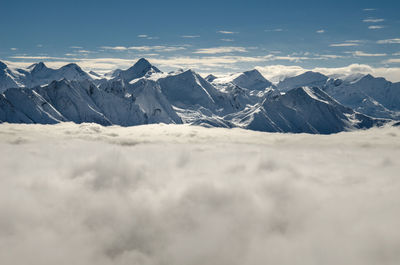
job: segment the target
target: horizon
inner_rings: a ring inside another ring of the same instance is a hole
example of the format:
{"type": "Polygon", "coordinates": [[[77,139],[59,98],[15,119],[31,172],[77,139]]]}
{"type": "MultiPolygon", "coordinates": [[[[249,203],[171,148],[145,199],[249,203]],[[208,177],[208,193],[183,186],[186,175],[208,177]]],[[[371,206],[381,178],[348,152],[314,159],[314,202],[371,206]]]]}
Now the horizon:
{"type": "MultiPolygon", "coordinates": [[[[360,65],[353,64],[342,68],[322,68],[308,69],[297,66],[287,66],[287,68],[279,69],[276,71],[275,67],[285,67],[281,65],[273,65],[263,68],[257,67],[239,72],[235,72],[222,74],[208,73],[199,73],[204,79],[209,75],[213,75],[219,78],[232,76],[249,71],[256,70],[265,78],[269,81],[276,84],[285,79],[303,74],[309,72],[320,73],[327,76],[327,77],[343,79],[347,77],[359,75],[371,75],[376,78],[383,78],[394,83],[400,82],[400,76],[384,76],[376,75],[367,67],[360,65]]],[[[56,70],[71,64],[77,65],[79,67],[87,73],[94,72],[94,74],[99,74],[99,77],[103,78],[107,78],[106,73],[110,74],[116,70],[126,70],[134,65],[139,61],[144,59],[153,66],[159,67],[146,58],[143,57],[132,61],[132,64],[125,68],[116,68],[102,73],[89,69],[85,69],[78,64],[80,63],[68,62],[59,66],[49,66],[48,62],[42,61],[32,63],[21,67],[9,65],[7,61],[0,61],[0,63],[5,63],[9,68],[14,70],[19,69],[24,69],[29,70],[33,65],[43,64],[45,67],[56,70]]],[[[181,68],[179,69],[175,69],[176,72],[194,70],[189,67],[185,69],[181,68]]],[[[161,69],[159,70],[164,73],[168,72],[161,69]]]]}
{"type": "Polygon", "coordinates": [[[341,0],[334,3],[322,3],[313,0],[300,3],[293,1],[274,1],[238,3],[228,1],[193,3],[189,7],[184,1],[156,2],[152,5],[119,0],[110,5],[105,1],[36,1],[2,2],[0,6],[4,14],[0,19],[0,23],[9,26],[0,28],[0,60],[12,67],[25,67],[41,60],[53,69],[69,63],[76,63],[86,71],[92,70],[102,74],[111,70],[128,68],[139,58],[144,57],[167,72],[181,68],[193,70],[203,75],[212,73],[218,75],[241,72],[255,68],[264,74],[274,72],[273,76],[294,75],[308,70],[329,74],[367,73],[396,82],[400,81],[400,22],[398,11],[400,3],[373,1],[356,1],[349,3],[341,0]]]}

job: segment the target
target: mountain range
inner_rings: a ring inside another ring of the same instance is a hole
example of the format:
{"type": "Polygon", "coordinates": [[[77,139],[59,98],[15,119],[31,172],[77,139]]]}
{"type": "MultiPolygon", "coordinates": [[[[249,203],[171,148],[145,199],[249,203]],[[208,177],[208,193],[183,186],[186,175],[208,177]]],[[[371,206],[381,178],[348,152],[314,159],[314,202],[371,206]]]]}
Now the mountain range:
{"type": "Polygon", "coordinates": [[[359,75],[353,78],[338,79],[315,72],[307,72],[297,76],[287,78],[276,84],[269,81],[256,69],[222,77],[211,75],[204,77],[191,70],[164,73],[142,57],[131,67],[125,70],[118,69],[103,75],[82,70],[77,64],[68,64],[58,69],[49,68],[43,63],[36,63],[24,69],[12,69],[0,61],[0,122],[52,124],[69,121],[77,123],[92,122],[104,125],[114,125],[129,126],[154,123],[185,123],[210,127],[244,128],[258,131],[326,134],[383,125],[394,120],[400,120],[400,83],[393,83],[381,78],[376,78],[370,75],[359,75]]]}

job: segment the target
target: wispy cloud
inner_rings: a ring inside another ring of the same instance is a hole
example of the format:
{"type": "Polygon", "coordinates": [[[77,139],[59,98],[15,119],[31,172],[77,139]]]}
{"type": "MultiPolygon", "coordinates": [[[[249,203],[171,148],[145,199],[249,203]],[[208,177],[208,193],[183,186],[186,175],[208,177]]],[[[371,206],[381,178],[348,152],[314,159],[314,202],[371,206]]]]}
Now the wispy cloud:
{"type": "Polygon", "coordinates": [[[224,34],[238,34],[239,32],[230,31],[220,30],[221,31],[217,31],[217,33],[224,34]]]}
{"type": "Polygon", "coordinates": [[[219,40],[227,42],[232,42],[235,40],[233,39],[224,38],[219,40]]]}
{"type": "Polygon", "coordinates": [[[362,10],[364,11],[368,11],[366,12],[370,11],[374,11],[377,9],[373,8],[366,8],[364,9],[362,10]]]}
{"type": "Polygon", "coordinates": [[[151,36],[145,34],[141,34],[136,36],[139,38],[142,38],[150,40],[155,39],[159,39],[159,37],[151,36]]]}
{"type": "Polygon", "coordinates": [[[184,35],[180,37],[185,38],[189,38],[190,39],[197,38],[201,37],[198,35],[184,35]]]}
{"type": "Polygon", "coordinates": [[[41,44],[37,44],[36,47],[41,48],[44,46],[41,44]]]}
{"type": "Polygon", "coordinates": [[[368,53],[361,51],[356,51],[352,52],[346,52],[352,54],[353,56],[362,57],[378,57],[387,56],[387,54],[385,53],[368,53]]]}
{"type": "Polygon", "coordinates": [[[325,30],[321,29],[319,30],[317,30],[316,33],[321,34],[325,33],[325,30]]]}
{"type": "Polygon", "coordinates": [[[133,46],[129,47],[121,46],[103,46],[100,48],[108,50],[121,51],[125,51],[132,50],[144,52],[153,51],[165,52],[169,52],[181,50],[185,50],[186,48],[187,47],[179,46],[133,46]]]}
{"type": "Polygon", "coordinates": [[[100,47],[103,49],[110,50],[120,51],[124,51],[128,50],[128,47],[122,46],[104,46],[100,47]]]}
{"type": "Polygon", "coordinates": [[[327,54],[325,55],[318,55],[322,58],[329,59],[336,59],[343,58],[345,57],[341,55],[327,54]]]}
{"type": "Polygon", "coordinates": [[[82,49],[77,51],[79,53],[87,53],[85,54],[90,53],[95,53],[93,51],[85,50],[82,49]]]}
{"type": "Polygon", "coordinates": [[[367,19],[364,19],[363,22],[366,23],[377,23],[385,21],[385,19],[377,18],[371,18],[367,19]]]}
{"type": "Polygon", "coordinates": [[[223,53],[242,52],[247,52],[247,49],[244,47],[237,47],[231,46],[228,46],[224,47],[218,47],[208,48],[198,49],[192,53],[199,54],[217,54],[223,53]]]}
{"type": "Polygon", "coordinates": [[[391,59],[389,59],[382,62],[386,64],[400,63],[400,58],[393,58],[391,59]]]}
{"type": "Polygon", "coordinates": [[[391,39],[379,40],[376,42],[379,44],[400,44],[400,38],[393,38],[395,39],[391,39]]]}
{"type": "Polygon", "coordinates": [[[385,27],[381,25],[372,25],[368,27],[368,29],[372,29],[373,30],[377,29],[381,29],[385,27]]]}
{"type": "Polygon", "coordinates": [[[269,29],[263,30],[266,32],[280,32],[285,31],[281,28],[277,28],[275,29],[269,29]]]}
{"type": "Polygon", "coordinates": [[[10,48],[10,50],[15,51],[19,49],[12,47],[14,48],[10,48]]]}
{"type": "Polygon", "coordinates": [[[68,60],[72,58],[61,57],[43,56],[31,56],[19,55],[17,56],[10,56],[9,58],[17,59],[21,59],[38,60],[68,60]]]}
{"type": "Polygon", "coordinates": [[[83,49],[83,47],[79,46],[71,46],[68,48],[75,49],[83,49]]]}
{"type": "Polygon", "coordinates": [[[344,47],[359,46],[359,43],[353,42],[345,42],[343,43],[336,43],[328,45],[331,47],[344,47]]]}
{"type": "Polygon", "coordinates": [[[391,54],[395,56],[400,56],[400,52],[396,52],[396,53],[391,54]]]}

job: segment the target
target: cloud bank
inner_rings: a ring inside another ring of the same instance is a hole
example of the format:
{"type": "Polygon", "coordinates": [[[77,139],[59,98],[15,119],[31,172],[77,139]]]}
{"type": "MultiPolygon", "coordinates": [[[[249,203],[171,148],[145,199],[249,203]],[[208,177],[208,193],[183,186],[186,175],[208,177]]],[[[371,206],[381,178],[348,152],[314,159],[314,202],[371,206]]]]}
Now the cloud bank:
{"type": "Polygon", "coordinates": [[[217,264],[221,265],[296,264],[301,265],[340,264],[367,265],[400,263],[400,232],[398,228],[400,191],[399,170],[400,131],[396,128],[377,129],[325,136],[257,133],[238,129],[210,129],[186,126],[166,125],[139,126],[130,128],[104,127],[93,124],[78,125],[67,123],[53,126],[0,124],[0,167],[0,246],[0,263],[42,265],[133,264],[156,265],[166,264],[189,265],[217,264]]]}

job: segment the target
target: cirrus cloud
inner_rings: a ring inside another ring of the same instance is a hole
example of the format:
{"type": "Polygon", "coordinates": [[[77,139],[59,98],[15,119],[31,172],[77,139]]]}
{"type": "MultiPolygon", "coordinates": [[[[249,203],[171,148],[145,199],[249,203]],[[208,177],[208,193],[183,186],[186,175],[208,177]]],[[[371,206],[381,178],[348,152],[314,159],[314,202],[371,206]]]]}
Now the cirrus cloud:
{"type": "Polygon", "coordinates": [[[242,52],[247,52],[247,49],[244,47],[226,46],[222,47],[218,47],[208,48],[198,49],[192,53],[199,54],[216,54],[223,53],[242,52]]]}

